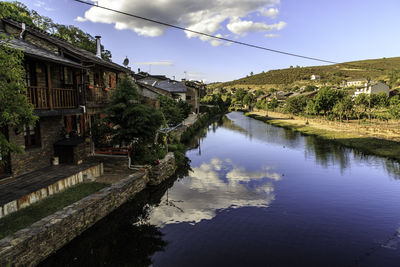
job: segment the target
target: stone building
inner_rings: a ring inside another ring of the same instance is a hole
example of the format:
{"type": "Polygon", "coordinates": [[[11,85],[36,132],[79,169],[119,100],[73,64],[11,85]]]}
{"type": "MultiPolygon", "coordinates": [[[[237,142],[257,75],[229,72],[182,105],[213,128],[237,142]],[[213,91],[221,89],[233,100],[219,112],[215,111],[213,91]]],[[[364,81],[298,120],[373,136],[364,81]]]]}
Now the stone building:
{"type": "Polygon", "coordinates": [[[1,129],[9,139],[25,149],[25,154],[12,154],[1,160],[6,163],[0,168],[0,177],[17,176],[26,173],[51,165],[52,158],[58,156],[61,163],[71,163],[80,164],[90,153],[90,138],[87,139],[91,121],[100,116],[101,110],[107,105],[111,91],[115,88],[115,84],[126,69],[114,63],[106,61],[95,55],[39,30],[28,27],[23,24],[12,20],[2,19],[0,25],[0,32],[13,37],[8,41],[8,45],[24,52],[24,64],[26,75],[27,96],[34,108],[34,113],[40,117],[36,125],[25,125],[21,133],[14,129],[1,129]]]}
{"type": "Polygon", "coordinates": [[[171,98],[177,101],[181,100],[187,102],[191,107],[191,111],[195,113],[199,113],[200,101],[200,93],[203,87],[195,82],[190,82],[183,80],[181,82],[167,78],[167,77],[159,75],[144,75],[144,77],[141,75],[134,75],[137,84],[139,88],[140,94],[146,98],[151,99],[156,102],[160,94],[171,98]]]}
{"type": "Polygon", "coordinates": [[[370,83],[365,83],[364,87],[356,90],[356,91],[354,94],[355,97],[359,95],[359,94],[363,94],[363,93],[368,95],[372,94],[376,94],[385,93],[388,97],[389,95],[390,90],[389,86],[384,83],[380,82],[368,82],[370,83]]]}

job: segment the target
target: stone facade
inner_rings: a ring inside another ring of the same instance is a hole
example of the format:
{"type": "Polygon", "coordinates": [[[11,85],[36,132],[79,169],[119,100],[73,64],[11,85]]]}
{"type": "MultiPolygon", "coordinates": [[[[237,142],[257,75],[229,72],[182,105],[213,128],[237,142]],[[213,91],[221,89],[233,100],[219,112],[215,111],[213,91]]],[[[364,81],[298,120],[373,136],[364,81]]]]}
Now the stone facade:
{"type": "MultiPolygon", "coordinates": [[[[63,120],[61,116],[54,117],[41,117],[39,122],[40,124],[40,129],[41,143],[39,146],[26,149],[23,154],[19,154],[11,153],[11,167],[12,175],[15,176],[21,175],[51,165],[51,159],[54,154],[54,149],[53,144],[61,138],[60,132],[64,124],[63,120]]],[[[14,129],[9,129],[9,137],[10,141],[15,143],[20,146],[25,147],[25,140],[23,132],[16,135],[14,129]]]]}
{"type": "Polygon", "coordinates": [[[187,85],[186,102],[191,105],[191,111],[198,114],[200,105],[199,91],[195,88],[188,86],[187,85]]]}
{"type": "Polygon", "coordinates": [[[152,166],[149,172],[149,185],[158,185],[162,182],[170,177],[175,171],[175,160],[173,152],[169,152],[164,159],[160,160],[160,162],[158,165],[152,166]]]}
{"type": "Polygon", "coordinates": [[[131,175],[117,183],[85,198],[35,223],[28,228],[23,229],[10,236],[0,240],[0,266],[7,266],[7,264],[12,264],[12,266],[34,266],[49,255],[57,250],[87,229],[125,202],[134,195],[144,189],[148,181],[147,173],[142,172],[131,175]]]}

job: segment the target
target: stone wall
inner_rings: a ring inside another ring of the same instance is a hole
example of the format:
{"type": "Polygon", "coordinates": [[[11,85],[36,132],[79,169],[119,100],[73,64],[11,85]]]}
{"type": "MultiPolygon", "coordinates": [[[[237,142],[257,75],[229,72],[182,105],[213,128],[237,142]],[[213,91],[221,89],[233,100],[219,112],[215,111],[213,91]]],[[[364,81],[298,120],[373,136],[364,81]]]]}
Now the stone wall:
{"type": "MultiPolygon", "coordinates": [[[[21,154],[11,153],[11,168],[13,176],[21,175],[51,165],[51,159],[54,154],[53,144],[60,139],[60,132],[63,126],[63,121],[61,116],[54,117],[40,117],[40,128],[41,142],[40,146],[31,148],[25,150],[25,153],[21,154]]],[[[15,134],[14,129],[10,129],[9,134],[9,138],[11,142],[15,142],[19,146],[25,147],[24,133],[22,132],[17,135],[15,134]]]]}
{"type": "Polygon", "coordinates": [[[18,199],[13,200],[0,206],[0,218],[10,214],[33,204],[43,199],[63,191],[68,188],[85,181],[89,181],[103,174],[103,165],[104,164],[100,163],[86,169],[80,171],[68,177],[66,177],[55,182],[54,183],[30,193],[18,199]]]}
{"type": "Polygon", "coordinates": [[[32,266],[37,264],[49,255],[57,250],[77,236],[125,202],[131,197],[145,188],[149,180],[146,172],[140,172],[129,176],[117,183],[85,198],[35,223],[28,228],[23,229],[10,236],[0,240],[0,266],[6,266],[10,264],[17,266],[32,266]]]}
{"type": "Polygon", "coordinates": [[[175,171],[175,160],[173,152],[169,152],[164,159],[160,160],[160,164],[151,167],[149,173],[149,185],[157,185],[159,184],[170,177],[175,171]]]}
{"type": "Polygon", "coordinates": [[[80,164],[90,156],[90,139],[88,139],[74,147],[74,164],[80,164]]]}

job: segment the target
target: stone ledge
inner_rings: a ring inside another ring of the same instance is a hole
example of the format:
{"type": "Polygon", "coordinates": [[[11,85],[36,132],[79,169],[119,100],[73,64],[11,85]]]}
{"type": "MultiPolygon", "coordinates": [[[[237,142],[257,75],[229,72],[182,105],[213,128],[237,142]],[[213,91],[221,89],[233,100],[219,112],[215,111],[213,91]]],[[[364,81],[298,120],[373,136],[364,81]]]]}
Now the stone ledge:
{"type": "Polygon", "coordinates": [[[26,207],[38,201],[60,192],[70,187],[83,182],[87,180],[91,180],[95,177],[97,177],[103,174],[103,165],[104,164],[100,163],[96,165],[80,171],[72,175],[59,180],[43,188],[38,189],[33,192],[4,204],[0,205],[0,218],[10,214],[26,207]]]}
{"type": "Polygon", "coordinates": [[[28,227],[0,240],[0,266],[5,266],[10,263],[17,266],[24,265],[35,265],[52,253],[56,251],[71,240],[125,202],[131,197],[145,188],[149,180],[147,171],[132,174],[113,185],[72,204],[53,214],[44,218],[28,227]]]}

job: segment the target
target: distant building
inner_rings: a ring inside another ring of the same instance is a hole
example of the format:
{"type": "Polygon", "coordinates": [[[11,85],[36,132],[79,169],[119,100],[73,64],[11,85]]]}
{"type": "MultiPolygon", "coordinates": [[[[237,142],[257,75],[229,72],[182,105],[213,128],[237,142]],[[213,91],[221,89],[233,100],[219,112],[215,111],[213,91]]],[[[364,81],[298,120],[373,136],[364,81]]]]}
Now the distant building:
{"type": "Polygon", "coordinates": [[[346,81],[345,83],[345,87],[353,87],[351,86],[358,87],[363,87],[368,81],[367,79],[363,78],[359,79],[351,79],[346,81]]]}
{"type": "Polygon", "coordinates": [[[390,90],[389,86],[384,83],[379,82],[375,82],[373,83],[366,83],[364,87],[356,90],[356,91],[354,94],[354,96],[358,96],[358,95],[363,93],[369,95],[373,93],[375,94],[384,93],[388,96],[389,96],[389,92],[390,90]]]}
{"type": "Polygon", "coordinates": [[[137,79],[136,82],[139,88],[141,95],[147,98],[152,99],[155,101],[158,99],[159,95],[163,95],[171,98],[177,101],[181,100],[186,102],[191,105],[191,111],[196,113],[199,112],[200,100],[201,91],[205,91],[205,85],[198,82],[182,80],[181,82],[169,79],[164,76],[156,75],[150,75],[146,77],[141,79],[137,79]]]}
{"type": "Polygon", "coordinates": [[[311,80],[319,80],[322,78],[318,75],[311,75],[311,80]]]}

